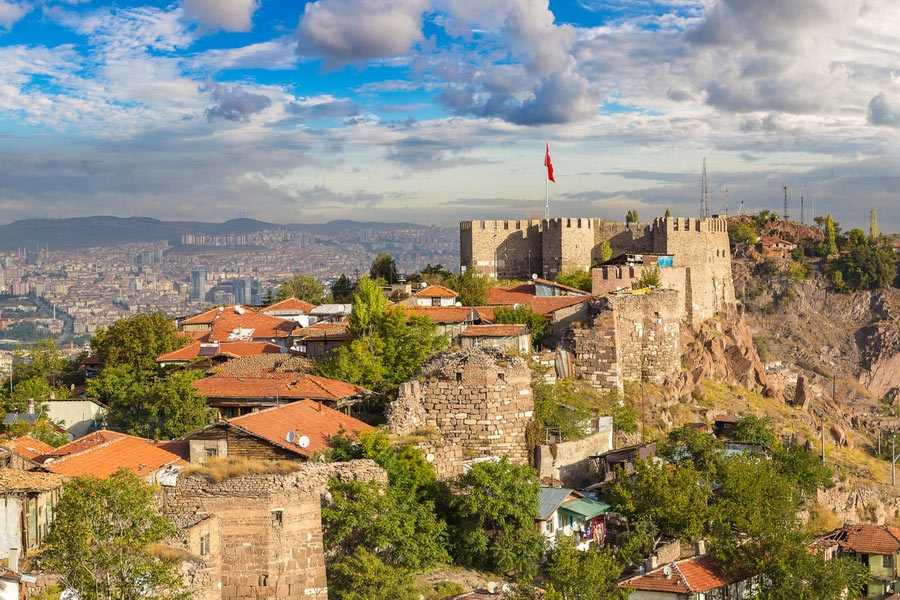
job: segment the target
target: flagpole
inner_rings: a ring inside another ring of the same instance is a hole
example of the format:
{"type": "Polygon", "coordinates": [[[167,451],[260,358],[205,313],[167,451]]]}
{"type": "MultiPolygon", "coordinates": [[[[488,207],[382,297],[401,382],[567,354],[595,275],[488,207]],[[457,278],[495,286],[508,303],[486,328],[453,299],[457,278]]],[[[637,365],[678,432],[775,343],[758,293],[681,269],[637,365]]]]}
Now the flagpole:
{"type": "Polygon", "coordinates": [[[550,219],[550,181],[548,177],[545,177],[546,181],[546,196],[545,215],[545,219],[548,220],[550,219]]]}

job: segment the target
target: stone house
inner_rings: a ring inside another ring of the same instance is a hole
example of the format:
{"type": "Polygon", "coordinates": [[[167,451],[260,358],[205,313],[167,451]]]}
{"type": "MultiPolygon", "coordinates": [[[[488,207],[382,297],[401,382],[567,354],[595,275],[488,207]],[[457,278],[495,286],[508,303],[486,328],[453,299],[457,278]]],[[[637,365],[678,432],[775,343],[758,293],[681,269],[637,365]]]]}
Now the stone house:
{"type": "Polygon", "coordinates": [[[783,260],[790,258],[791,254],[797,247],[797,245],[777,237],[773,236],[763,236],[760,240],[760,245],[763,255],[768,258],[773,258],[783,260]]]}
{"type": "Polygon", "coordinates": [[[235,376],[223,374],[216,374],[194,381],[193,384],[198,393],[207,398],[209,405],[218,410],[223,417],[230,418],[300,400],[311,400],[322,402],[335,409],[348,409],[371,392],[364,388],[345,382],[324,377],[289,371],[290,372],[273,372],[252,376],[235,376]]]}
{"type": "Polygon", "coordinates": [[[0,501],[3,505],[3,509],[0,513],[0,559],[5,559],[11,563],[20,557],[24,558],[39,547],[48,533],[54,517],[54,511],[60,496],[65,477],[52,473],[25,471],[16,469],[2,468],[0,472],[0,501]]]}
{"type": "Polygon", "coordinates": [[[464,349],[475,347],[493,347],[510,352],[522,354],[527,354],[531,352],[532,348],[531,336],[525,325],[511,324],[499,324],[495,325],[485,324],[483,325],[468,325],[460,335],[459,340],[460,346],[464,349]]]}
{"type": "Polygon", "coordinates": [[[828,559],[840,556],[848,556],[868,567],[870,582],[864,587],[863,598],[881,600],[896,592],[900,592],[900,568],[897,563],[900,559],[900,528],[885,525],[865,524],[856,524],[842,527],[822,536],[813,543],[813,548],[824,553],[828,559]]]}
{"type": "Polygon", "coordinates": [[[25,470],[30,470],[38,464],[34,461],[40,456],[55,451],[53,447],[28,435],[24,435],[11,439],[3,441],[0,445],[9,452],[9,459],[5,465],[11,468],[25,470]]]}
{"type": "Polygon", "coordinates": [[[371,426],[350,416],[311,400],[303,400],[267,409],[219,422],[187,435],[183,439],[189,442],[190,463],[203,464],[210,458],[230,456],[264,460],[308,460],[327,448],[331,437],[342,433],[353,438],[361,432],[373,430],[371,426]]]}
{"type": "Polygon", "coordinates": [[[586,550],[591,544],[602,545],[605,541],[607,527],[606,518],[611,509],[608,504],[595,500],[569,488],[541,487],[539,494],[539,508],[536,522],[538,529],[552,546],[560,536],[574,536],[577,549],[586,550]]]}
{"type": "Polygon", "coordinates": [[[704,555],[672,562],[643,574],[628,578],[619,583],[619,587],[629,591],[629,600],[744,600],[753,597],[756,589],[754,578],[743,579],[727,575],[711,557],[704,555]]]}
{"type": "Polygon", "coordinates": [[[514,308],[518,306],[526,306],[535,313],[548,319],[550,327],[542,342],[544,346],[555,347],[574,324],[586,322],[589,317],[589,305],[592,298],[589,294],[576,295],[540,296],[535,294],[533,285],[510,288],[492,288],[488,293],[486,306],[476,308],[483,323],[494,323],[496,310],[501,307],[514,308]]]}

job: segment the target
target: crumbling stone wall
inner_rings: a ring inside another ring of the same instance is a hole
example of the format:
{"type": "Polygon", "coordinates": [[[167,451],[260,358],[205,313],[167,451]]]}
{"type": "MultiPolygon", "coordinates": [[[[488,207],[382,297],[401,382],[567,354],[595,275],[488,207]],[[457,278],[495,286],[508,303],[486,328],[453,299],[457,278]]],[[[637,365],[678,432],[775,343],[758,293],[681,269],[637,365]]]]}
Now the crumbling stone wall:
{"type": "Polygon", "coordinates": [[[439,477],[450,478],[463,472],[467,463],[490,457],[505,457],[517,464],[527,464],[528,458],[525,433],[534,411],[530,369],[524,359],[507,355],[497,348],[480,347],[460,351],[443,353],[430,360],[424,367],[420,379],[402,384],[398,398],[388,410],[388,423],[392,433],[398,435],[418,435],[417,441],[434,465],[439,477]]]}
{"type": "Polygon", "coordinates": [[[298,463],[298,471],[288,474],[265,474],[243,475],[217,482],[201,474],[180,474],[175,485],[162,487],[160,499],[163,511],[179,522],[202,521],[206,515],[216,516],[220,531],[219,556],[214,557],[221,562],[220,596],[208,589],[198,591],[198,597],[244,600],[264,598],[302,598],[314,600],[327,600],[327,590],[322,537],[320,499],[331,477],[343,480],[373,480],[386,482],[386,474],[373,461],[362,460],[343,463],[298,463]]]}
{"type": "Polygon", "coordinates": [[[623,292],[609,295],[592,305],[595,314],[590,325],[572,329],[566,342],[567,349],[574,354],[574,370],[576,377],[589,381],[593,386],[605,391],[622,391],[624,380],[642,380],[661,384],[680,368],[680,324],[683,310],[678,291],[661,289],[648,293],[623,292]]]}

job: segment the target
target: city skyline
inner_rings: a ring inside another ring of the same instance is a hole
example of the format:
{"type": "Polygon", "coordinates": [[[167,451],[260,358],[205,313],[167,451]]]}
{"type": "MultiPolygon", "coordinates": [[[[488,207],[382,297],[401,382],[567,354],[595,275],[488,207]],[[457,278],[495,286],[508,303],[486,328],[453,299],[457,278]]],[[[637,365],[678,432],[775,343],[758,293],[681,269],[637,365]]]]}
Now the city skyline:
{"type": "Polygon", "coordinates": [[[540,217],[544,201],[543,144],[550,142],[558,181],[551,191],[555,216],[588,215],[620,220],[633,207],[646,219],[665,212],[692,217],[699,209],[701,161],[709,161],[712,212],[770,209],[781,213],[784,185],[789,185],[793,218],[799,218],[801,193],[818,215],[829,211],[845,226],[866,227],[870,208],[877,208],[884,232],[900,230],[898,133],[900,129],[900,90],[893,69],[900,9],[885,0],[800,0],[796,2],[721,0],[580,0],[574,1],[506,0],[486,4],[462,0],[324,0],[290,3],[267,0],[184,0],[180,2],[73,2],[69,0],[0,0],[0,110],[0,155],[7,167],[0,186],[0,223],[28,217],[63,217],[105,214],[219,222],[241,216],[288,223],[347,218],[449,224],[464,218],[540,217]]]}

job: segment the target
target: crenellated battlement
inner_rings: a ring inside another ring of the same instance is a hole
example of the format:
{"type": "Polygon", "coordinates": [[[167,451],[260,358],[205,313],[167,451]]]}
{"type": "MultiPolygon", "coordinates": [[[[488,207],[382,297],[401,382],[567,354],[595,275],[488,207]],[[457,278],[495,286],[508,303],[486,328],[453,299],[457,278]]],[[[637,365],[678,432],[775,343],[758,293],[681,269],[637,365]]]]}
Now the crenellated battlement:
{"type": "Polygon", "coordinates": [[[588,218],[552,218],[554,219],[544,220],[542,222],[545,229],[594,229],[594,219],[588,218]]]}
{"type": "Polygon", "coordinates": [[[460,221],[460,229],[464,231],[479,230],[485,230],[526,231],[537,226],[539,229],[542,225],[542,219],[520,219],[516,220],[506,219],[498,220],[482,220],[460,221]]]}
{"type": "Polygon", "coordinates": [[[702,218],[692,217],[659,217],[653,220],[651,227],[651,232],[686,232],[709,233],[727,233],[728,229],[728,223],[727,218],[721,217],[702,218]]]}

